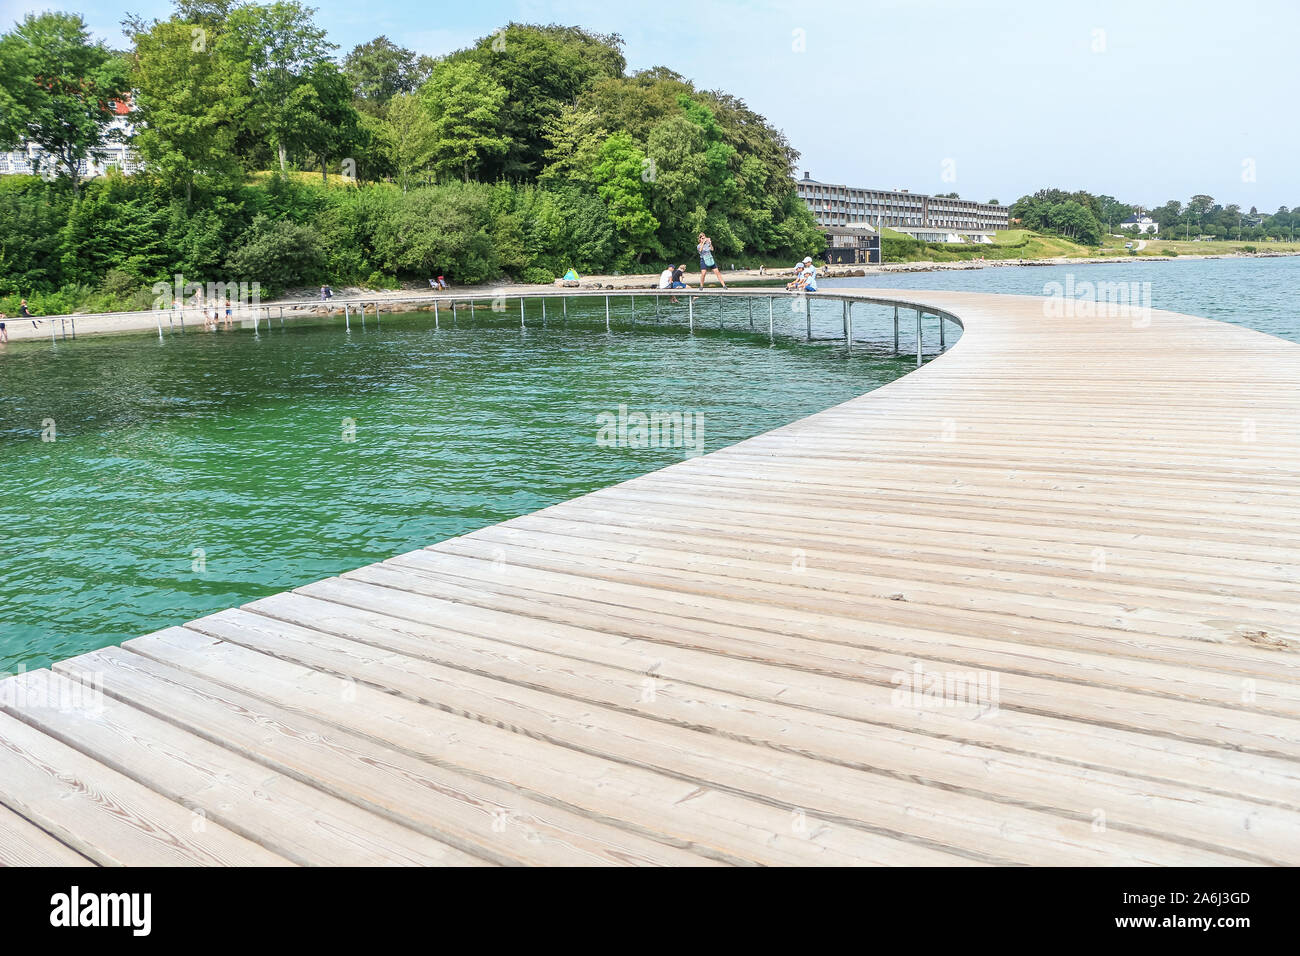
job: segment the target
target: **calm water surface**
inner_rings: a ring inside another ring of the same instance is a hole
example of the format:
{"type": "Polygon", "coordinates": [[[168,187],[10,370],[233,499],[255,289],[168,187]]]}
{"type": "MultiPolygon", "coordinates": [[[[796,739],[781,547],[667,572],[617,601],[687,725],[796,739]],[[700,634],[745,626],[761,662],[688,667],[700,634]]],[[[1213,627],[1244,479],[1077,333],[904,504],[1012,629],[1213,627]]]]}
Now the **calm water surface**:
{"type": "MultiPolygon", "coordinates": [[[[84,337],[74,342],[10,344],[0,365],[0,673],[45,664],[436,542],[684,459],[683,448],[599,447],[596,416],[603,411],[685,411],[701,415],[705,451],[714,450],[856,396],[906,373],[913,365],[858,347],[850,358],[840,346],[767,338],[767,300],[756,301],[755,326],[765,334],[750,336],[748,304],[701,302],[696,335],[652,325],[644,297],[636,332],[617,299],[614,334],[605,333],[603,304],[570,305],[570,328],[520,331],[517,313],[478,320],[435,332],[429,313],[389,317],[345,334],[341,322],[214,334],[84,337]],[[736,331],[716,332],[720,318],[736,331]]],[[[839,323],[838,306],[822,302],[816,327],[831,334],[839,323]]],[[[786,302],[778,302],[777,328],[793,323],[786,302]]]]}

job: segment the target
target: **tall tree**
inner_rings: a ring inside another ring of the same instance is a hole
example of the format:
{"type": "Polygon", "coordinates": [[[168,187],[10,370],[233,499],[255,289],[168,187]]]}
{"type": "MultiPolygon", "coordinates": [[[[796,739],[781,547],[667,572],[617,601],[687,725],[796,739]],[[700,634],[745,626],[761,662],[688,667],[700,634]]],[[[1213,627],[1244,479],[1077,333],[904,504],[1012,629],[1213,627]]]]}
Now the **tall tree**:
{"type": "Polygon", "coordinates": [[[438,144],[438,131],[433,118],[420,97],[413,94],[399,93],[388,102],[385,123],[388,152],[399,185],[405,193],[417,180],[419,176],[433,166],[438,144]]]}
{"type": "Polygon", "coordinates": [[[474,62],[462,59],[451,59],[438,63],[419,93],[433,120],[436,139],[433,155],[433,167],[438,174],[459,173],[467,183],[473,170],[486,159],[503,155],[510,146],[510,139],[499,131],[498,118],[507,95],[505,89],[480,70],[474,62]]]}
{"type": "Polygon", "coordinates": [[[323,181],[327,181],[329,160],[343,157],[359,142],[361,135],[360,119],[352,104],[351,90],[345,78],[332,61],[322,61],[308,68],[305,82],[294,89],[285,105],[286,111],[292,118],[283,135],[288,146],[296,152],[313,154],[320,167],[323,181]]]}
{"type": "Polygon", "coordinates": [[[343,69],[354,95],[365,107],[383,107],[396,95],[413,93],[427,78],[430,64],[411,50],[398,46],[382,35],[367,43],[358,45],[345,57],[343,69]]]}
{"type": "Polygon", "coordinates": [[[543,155],[547,165],[538,178],[543,181],[556,182],[568,181],[575,182],[589,181],[592,168],[595,164],[601,147],[608,135],[595,110],[564,104],[544,128],[544,135],[549,144],[543,155]]]}
{"type": "Polygon", "coordinates": [[[326,34],[314,22],[315,10],[294,0],[278,0],[267,5],[247,4],[233,8],[227,18],[227,28],[221,33],[223,53],[250,77],[251,91],[248,119],[251,125],[264,131],[277,155],[281,172],[287,170],[287,156],[302,128],[303,118],[299,111],[310,96],[302,87],[310,86],[314,70],[327,61],[334,46],[325,40],[326,34]]]}
{"type": "Polygon", "coordinates": [[[547,123],[558,115],[561,105],[574,102],[597,78],[621,76],[625,63],[621,50],[622,39],[615,35],[598,35],[576,27],[512,24],[479,42],[474,49],[455,58],[472,60],[507,92],[498,120],[501,135],[509,140],[508,150],[487,170],[492,177],[533,178],[542,170],[547,143],[543,131],[547,123]]]}
{"type": "Polygon", "coordinates": [[[640,261],[645,253],[660,250],[655,235],[660,223],[651,210],[649,181],[646,177],[647,158],[627,133],[616,133],[608,138],[602,146],[596,167],[592,171],[599,195],[606,203],[609,217],[615,228],[626,259],[640,261]]]}
{"type": "Polygon", "coordinates": [[[184,190],[187,208],[191,204],[193,184],[200,175],[228,181],[239,169],[234,151],[236,130],[249,98],[242,75],[219,57],[214,26],[204,27],[174,19],[140,26],[133,32],[135,50],[130,77],[136,94],[131,115],[135,131],[134,145],[144,162],[173,187],[184,190]]]}
{"type": "Polygon", "coordinates": [[[0,37],[0,144],[8,149],[26,142],[34,142],[53,158],[56,169],[71,180],[75,193],[79,193],[83,164],[114,139],[110,126],[115,116],[117,104],[125,99],[128,90],[126,63],[100,43],[92,43],[84,20],[79,15],[49,12],[29,15],[10,32],[0,37]]]}

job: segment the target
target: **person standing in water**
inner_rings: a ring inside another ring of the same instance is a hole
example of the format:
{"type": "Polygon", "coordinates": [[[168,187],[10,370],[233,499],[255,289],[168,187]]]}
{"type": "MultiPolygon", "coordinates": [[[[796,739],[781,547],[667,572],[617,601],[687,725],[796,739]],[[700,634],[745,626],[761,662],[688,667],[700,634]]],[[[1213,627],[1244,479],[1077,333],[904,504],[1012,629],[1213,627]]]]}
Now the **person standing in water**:
{"type": "Polygon", "coordinates": [[[701,271],[700,289],[704,288],[707,277],[707,273],[711,270],[724,290],[727,286],[721,276],[714,257],[712,240],[702,231],[698,236],[697,249],[699,255],[701,271]]]}

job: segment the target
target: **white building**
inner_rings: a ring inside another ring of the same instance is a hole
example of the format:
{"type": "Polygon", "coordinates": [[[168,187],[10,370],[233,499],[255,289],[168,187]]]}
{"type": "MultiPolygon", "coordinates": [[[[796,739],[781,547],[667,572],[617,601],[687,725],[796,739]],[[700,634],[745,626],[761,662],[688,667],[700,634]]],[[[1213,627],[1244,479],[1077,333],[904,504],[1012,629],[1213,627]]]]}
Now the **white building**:
{"type": "MultiPolygon", "coordinates": [[[[115,103],[115,115],[109,126],[109,141],[91,157],[79,164],[79,173],[83,179],[105,175],[110,168],[116,168],[126,173],[135,173],[143,167],[129,145],[129,140],[134,130],[128,121],[129,105],[125,103],[115,103]]],[[[48,176],[55,175],[57,171],[54,160],[37,144],[28,143],[14,150],[0,153],[0,174],[40,174],[48,176]]]]}
{"type": "Polygon", "coordinates": [[[1122,230],[1129,231],[1135,230],[1140,234],[1149,234],[1154,235],[1158,234],[1158,223],[1147,215],[1143,214],[1141,215],[1132,215],[1126,219],[1120,224],[1122,230]]]}
{"type": "Polygon", "coordinates": [[[1009,228],[1009,209],[1003,206],[945,197],[923,195],[900,189],[884,190],[859,188],[813,180],[806,171],[803,178],[794,180],[797,195],[804,201],[821,227],[870,225],[877,228],[887,227],[925,241],[958,242],[991,242],[994,231],[1009,228]]]}

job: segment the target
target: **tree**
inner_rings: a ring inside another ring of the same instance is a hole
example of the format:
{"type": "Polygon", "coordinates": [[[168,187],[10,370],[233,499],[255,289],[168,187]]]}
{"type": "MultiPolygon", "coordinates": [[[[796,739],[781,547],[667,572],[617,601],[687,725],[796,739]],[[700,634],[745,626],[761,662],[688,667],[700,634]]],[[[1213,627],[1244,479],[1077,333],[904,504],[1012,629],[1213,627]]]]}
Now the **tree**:
{"type": "Polygon", "coordinates": [[[396,95],[413,93],[427,78],[429,70],[428,63],[411,50],[396,45],[383,35],[367,43],[357,45],[344,59],[343,70],[354,95],[363,107],[373,111],[386,105],[396,95]]]}
{"type": "Polygon", "coordinates": [[[1203,194],[1197,194],[1190,199],[1186,210],[1189,218],[1194,218],[1199,226],[1205,217],[1210,211],[1215,203],[1211,196],[1203,194]]]}
{"type": "Polygon", "coordinates": [[[438,145],[438,129],[422,98],[412,94],[400,93],[392,97],[387,106],[385,122],[386,142],[389,158],[403,192],[407,191],[420,174],[430,169],[433,165],[438,145]]]}
{"type": "Polygon", "coordinates": [[[598,193],[605,202],[626,256],[639,262],[646,252],[661,249],[654,238],[660,221],[652,214],[648,183],[645,177],[647,157],[626,133],[617,133],[607,138],[600,151],[597,164],[592,172],[598,193]]]}
{"type": "Polygon", "coordinates": [[[433,120],[436,140],[432,160],[434,170],[440,174],[459,173],[465,182],[469,182],[471,170],[487,158],[504,155],[511,141],[498,131],[497,120],[506,98],[506,90],[467,60],[446,60],[438,63],[419,93],[433,120]]]}
{"type": "Polygon", "coordinates": [[[543,132],[550,146],[543,152],[547,165],[538,178],[543,181],[558,182],[588,182],[602,145],[608,134],[595,110],[563,104],[556,116],[549,120],[543,132]]]}
{"type": "Polygon", "coordinates": [[[507,92],[497,118],[499,135],[509,141],[505,152],[490,162],[487,171],[490,177],[534,178],[541,169],[548,142],[542,132],[548,123],[557,116],[562,104],[572,104],[597,78],[621,76],[626,64],[621,51],[622,40],[616,35],[597,35],[578,27],[524,25],[512,23],[495,34],[480,40],[474,49],[452,58],[471,61],[507,92]]]}
{"type": "Polygon", "coordinates": [[[91,43],[85,21],[75,14],[52,13],[29,14],[14,30],[0,37],[0,145],[9,148],[33,141],[54,159],[55,167],[70,179],[75,194],[79,193],[83,162],[99,156],[101,148],[114,139],[109,127],[116,114],[116,105],[127,96],[126,64],[100,43],[91,43]]]}
{"type": "Polygon", "coordinates": [[[215,37],[192,25],[173,19],[138,28],[133,35],[135,50],[131,80],[135,93],[132,118],[136,131],[133,145],[143,160],[170,185],[184,190],[187,209],[192,202],[192,189],[197,176],[203,175],[228,182],[239,166],[234,153],[236,127],[249,99],[241,76],[218,57],[215,37]]]}
{"type": "Polygon", "coordinates": [[[320,166],[323,181],[327,181],[328,160],[345,155],[361,138],[360,118],[351,103],[351,92],[345,78],[331,61],[323,61],[312,66],[307,72],[306,81],[294,89],[285,105],[287,114],[292,118],[282,135],[290,148],[313,154],[320,166]]]}
{"type": "Polygon", "coordinates": [[[303,128],[303,119],[297,109],[304,105],[300,88],[310,84],[314,71],[328,60],[334,45],[325,41],[325,32],[315,25],[313,8],[305,7],[295,0],[278,0],[268,5],[245,4],[231,9],[221,38],[223,53],[250,79],[251,97],[248,121],[253,128],[264,130],[271,146],[277,152],[281,172],[286,172],[288,152],[303,128]]]}

